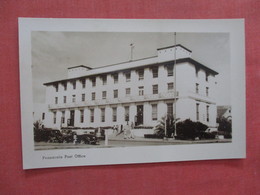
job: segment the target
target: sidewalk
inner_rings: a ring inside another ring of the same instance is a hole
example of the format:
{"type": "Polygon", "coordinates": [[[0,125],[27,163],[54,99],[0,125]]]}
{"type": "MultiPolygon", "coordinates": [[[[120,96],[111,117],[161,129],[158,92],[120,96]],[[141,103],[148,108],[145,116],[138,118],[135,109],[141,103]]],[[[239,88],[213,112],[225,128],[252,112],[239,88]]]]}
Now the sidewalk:
{"type": "Polygon", "coordinates": [[[124,139],[124,137],[125,136],[121,135],[116,136],[112,135],[108,137],[109,142],[110,141],[116,141],[133,142],[150,142],[167,143],[184,144],[189,144],[206,143],[230,143],[233,141],[230,139],[220,139],[202,140],[174,140],[173,138],[169,138],[164,140],[165,139],[156,139],[150,138],[136,137],[133,139],[124,139]]]}

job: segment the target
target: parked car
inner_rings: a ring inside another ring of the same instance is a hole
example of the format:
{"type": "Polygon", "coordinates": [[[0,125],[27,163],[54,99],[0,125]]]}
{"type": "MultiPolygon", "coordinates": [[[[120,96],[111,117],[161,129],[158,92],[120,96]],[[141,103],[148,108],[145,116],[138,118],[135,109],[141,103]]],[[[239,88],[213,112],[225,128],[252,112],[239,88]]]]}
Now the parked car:
{"type": "Polygon", "coordinates": [[[96,136],[92,134],[83,134],[81,135],[77,135],[77,142],[80,143],[88,144],[92,144],[94,145],[99,144],[99,142],[96,136]]]}
{"type": "Polygon", "coordinates": [[[63,141],[63,136],[59,130],[50,130],[42,129],[40,130],[34,130],[34,139],[36,142],[40,142],[42,141],[47,142],[51,142],[62,143],[63,141]]]}
{"type": "Polygon", "coordinates": [[[72,130],[69,130],[65,129],[67,130],[63,130],[61,131],[63,138],[63,142],[66,143],[72,143],[73,141],[73,134],[72,130]]]}

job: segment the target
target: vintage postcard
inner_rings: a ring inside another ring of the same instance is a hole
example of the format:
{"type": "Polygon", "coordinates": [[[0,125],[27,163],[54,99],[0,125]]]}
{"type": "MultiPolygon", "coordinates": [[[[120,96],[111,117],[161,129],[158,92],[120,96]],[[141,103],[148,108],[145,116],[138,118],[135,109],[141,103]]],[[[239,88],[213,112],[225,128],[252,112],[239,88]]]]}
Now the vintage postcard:
{"type": "Polygon", "coordinates": [[[246,158],[245,138],[245,82],[244,19],[227,20],[163,20],[109,19],[58,19],[36,18],[19,18],[20,85],[21,91],[23,169],[72,166],[143,163],[214,159],[246,158]]]}

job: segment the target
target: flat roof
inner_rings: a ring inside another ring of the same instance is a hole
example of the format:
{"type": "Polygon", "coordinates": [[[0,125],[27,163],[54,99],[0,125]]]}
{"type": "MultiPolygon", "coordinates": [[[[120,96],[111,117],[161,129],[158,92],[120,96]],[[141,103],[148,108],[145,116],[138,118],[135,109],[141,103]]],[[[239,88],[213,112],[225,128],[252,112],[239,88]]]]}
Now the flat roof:
{"type": "MultiPolygon", "coordinates": [[[[83,79],[89,77],[105,74],[122,71],[127,71],[136,68],[142,68],[150,66],[159,65],[163,65],[171,63],[175,63],[175,60],[160,62],[155,61],[156,58],[157,60],[157,56],[153,57],[136,60],[116,64],[110,65],[94,68],[86,72],[86,75],[83,76],[66,79],[54,81],[46,83],[44,83],[45,86],[49,85],[70,81],[83,79]]],[[[216,75],[219,73],[202,64],[191,58],[182,58],[176,60],[176,63],[183,63],[187,62],[192,64],[199,68],[203,69],[214,75],[216,75]]]]}

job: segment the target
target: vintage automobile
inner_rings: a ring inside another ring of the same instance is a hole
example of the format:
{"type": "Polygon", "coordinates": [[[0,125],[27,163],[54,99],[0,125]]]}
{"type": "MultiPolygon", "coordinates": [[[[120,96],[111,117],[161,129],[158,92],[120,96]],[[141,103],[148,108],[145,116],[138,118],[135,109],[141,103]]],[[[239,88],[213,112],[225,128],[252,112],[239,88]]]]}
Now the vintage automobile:
{"type": "Polygon", "coordinates": [[[91,144],[95,145],[100,143],[99,142],[97,138],[94,134],[80,134],[82,135],[77,135],[77,143],[91,144]]]}
{"type": "Polygon", "coordinates": [[[74,139],[73,138],[73,134],[72,130],[61,130],[61,131],[63,138],[63,143],[72,143],[74,139]]]}
{"type": "Polygon", "coordinates": [[[42,129],[38,130],[34,130],[34,140],[37,142],[42,142],[40,141],[47,142],[62,143],[63,141],[63,136],[59,130],[47,129],[42,129]]]}

